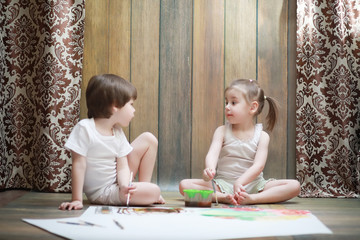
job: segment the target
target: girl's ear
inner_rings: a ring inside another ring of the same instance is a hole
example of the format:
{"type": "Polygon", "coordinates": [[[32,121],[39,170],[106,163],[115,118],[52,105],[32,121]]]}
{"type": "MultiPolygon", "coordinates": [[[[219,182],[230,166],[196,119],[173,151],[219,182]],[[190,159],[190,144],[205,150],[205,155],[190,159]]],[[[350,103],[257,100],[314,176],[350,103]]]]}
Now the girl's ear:
{"type": "Polygon", "coordinates": [[[250,109],[251,113],[255,114],[258,110],[259,104],[257,101],[252,101],[250,105],[250,109]]]}

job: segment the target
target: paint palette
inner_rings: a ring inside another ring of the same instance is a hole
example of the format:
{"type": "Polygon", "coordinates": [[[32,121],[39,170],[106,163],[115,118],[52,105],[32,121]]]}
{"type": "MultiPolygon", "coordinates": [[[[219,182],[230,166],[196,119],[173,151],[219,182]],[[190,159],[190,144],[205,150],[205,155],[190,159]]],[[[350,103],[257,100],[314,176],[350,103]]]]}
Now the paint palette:
{"type": "Polygon", "coordinates": [[[187,207],[211,207],[212,200],[212,196],[213,190],[202,190],[188,189],[184,189],[185,205],[187,207]]]}

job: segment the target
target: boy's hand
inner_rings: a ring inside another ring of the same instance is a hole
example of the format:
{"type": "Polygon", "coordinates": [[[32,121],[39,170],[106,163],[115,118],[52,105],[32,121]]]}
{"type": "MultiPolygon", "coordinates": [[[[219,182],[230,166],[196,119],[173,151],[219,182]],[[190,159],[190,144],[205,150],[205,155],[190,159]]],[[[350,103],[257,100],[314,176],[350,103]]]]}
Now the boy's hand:
{"type": "Polygon", "coordinates": [[[77,200],[70,202],[65,202],[61,203],[61,205],[59,207],[60,210],[81,210],[83,207],[83,205],[81,201],[77,200]]]}
{"type": "Polygon", "coordinates": [[[136,184],[132,184],[131,186],[124,186],[120,188],[120,195],[121,201],[126,203],[128,195],[129,194],[130,194],[130,198],[131,200],[131,196],[136,190],[136,184]]]}
{"type": "Polygon", "coordinates": [[[210,168],[206,168],[205,170],[204,168],[203,175],[203,180],[205,181],[209,181],[213,179],[215,175],[216,172],[215,169],[210,168]]]}

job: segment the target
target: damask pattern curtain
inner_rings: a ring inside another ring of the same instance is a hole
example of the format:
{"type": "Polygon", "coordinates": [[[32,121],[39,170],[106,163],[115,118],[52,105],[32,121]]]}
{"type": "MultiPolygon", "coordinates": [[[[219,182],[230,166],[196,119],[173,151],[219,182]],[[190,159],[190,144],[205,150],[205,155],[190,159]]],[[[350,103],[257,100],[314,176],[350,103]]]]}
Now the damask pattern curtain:
{"type": "Polygon", "coordinates": [[[297,177],[301,183],[301,197],[359,197],[360,193],[360,93],[360,0],[297,0],[297,64],[296,131],[297,177]]]}
{"type": "Polygon", "coordinates": [[[12,189],[16,188],[55,192],[65,192],[70,191],[70,157],[63,147],[68,134],[79,119],[79,109],[81,74],[83,51],[85,0],[59,0],[55,1],[39,0],[0,0],[0,87],[1,91],[0,100],[0,189],[12,189]]]}

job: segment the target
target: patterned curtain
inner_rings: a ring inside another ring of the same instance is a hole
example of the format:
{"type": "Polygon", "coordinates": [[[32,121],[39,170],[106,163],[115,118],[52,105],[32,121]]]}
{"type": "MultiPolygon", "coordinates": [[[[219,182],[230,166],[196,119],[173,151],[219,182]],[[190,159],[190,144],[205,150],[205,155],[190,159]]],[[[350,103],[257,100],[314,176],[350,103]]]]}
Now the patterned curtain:
{"type": "Polygon", "coordinates": [[[60,192],[70,192],[70,157],[63,147],[65,140],[72,128],[77,122],[79,118],[80,88],[83,51],[85,0],[0,0],[0,126],[0,190],[9,189],[31,189],[39,191],[60,192]]]}
{"type": "Polygon", "coordinates": [[[360,88],[360,0],[297,0],[297,58],[296,133],[297,177],[301,184],[301,197],[359,197],[360,193],[360,88]]]}

